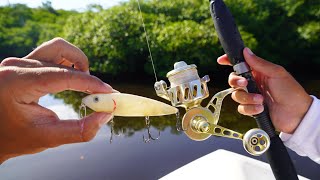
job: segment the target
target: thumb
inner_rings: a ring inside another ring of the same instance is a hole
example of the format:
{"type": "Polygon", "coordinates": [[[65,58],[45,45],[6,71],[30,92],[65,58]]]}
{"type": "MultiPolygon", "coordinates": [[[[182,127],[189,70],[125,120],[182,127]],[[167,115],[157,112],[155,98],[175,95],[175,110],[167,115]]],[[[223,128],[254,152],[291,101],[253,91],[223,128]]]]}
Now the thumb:
{"type": "Polygon", "coordinates": [[[277,72],[281,72],[283,68],[280,66],[272,63],[261,58],[257,56],[248,48],[244,48],[243,52],[245,60],[251,68],[251,69],[255,71],[263,74],[269,76],[276,75],[278,76],[277,72]]]}
{"type": "Polygon", "coordinates": [[[94,113],[80,120],[62,120],[58,121],[51,125],[46,129],[46,140],[49,144],[49,147],[54,147],[65,144],[83,142],[87,142],[93,139],[97,133],[100,128],[106,123],[112,119],[113,115],[109,113],[104,113],[100,112],[98,113],[94,113]]]}

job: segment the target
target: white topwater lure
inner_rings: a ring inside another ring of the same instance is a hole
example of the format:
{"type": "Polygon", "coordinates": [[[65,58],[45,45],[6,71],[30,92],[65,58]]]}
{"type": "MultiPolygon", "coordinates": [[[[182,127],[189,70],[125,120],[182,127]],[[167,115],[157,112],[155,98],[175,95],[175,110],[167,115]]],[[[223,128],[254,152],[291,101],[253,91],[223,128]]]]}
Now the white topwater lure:
{"type": "Polygon", "coordinates": [[[178,113],[178,109],[165,103],[144,97],[130,94],[120,93],[111,93],[109,94],[95,94],[89,95],[82,99],[82,108],[88,107],[96,112],[106,112],[113,113],[114,116],[131,117],[141,117],[156,116],[160,116],[174,114],[178,113]]]}
{"type": "MultiPolygon", "coordinates": [[[[148,135],[145,137],[143,134],[143,140],[146,144],[152,140],[158,140],[160,136],[160,130],[158,133],[158,137],[152,137],[150,130],[150,121],[149,116],[161,116],[174,114],[178,114],[178,109],[165,103],[144,97],[130,94],[120,93],[111,93],[109,94],[95,94],[89,95],[83,98],[79,113],[81,117],[86,116],[86,109],[87,107],[91,109],[96,112],[107,112],[111,113],[115,116],[130,117],[145,117],[148,135]],[[84,115],[80,112],[84,109],[84,115]]],[[[113,127],[114,123],[112,119],[111,124],[111,132],[110,143],[112,143],[114,134],[113,127]]]]}

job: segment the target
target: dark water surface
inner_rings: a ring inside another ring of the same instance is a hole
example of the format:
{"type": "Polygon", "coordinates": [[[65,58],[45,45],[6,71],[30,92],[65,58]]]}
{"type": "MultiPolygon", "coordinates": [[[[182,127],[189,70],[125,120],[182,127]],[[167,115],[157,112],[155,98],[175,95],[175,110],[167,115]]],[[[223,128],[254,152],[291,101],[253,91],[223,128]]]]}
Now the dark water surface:
{"type": "MultiPolygon", "coordinates": [[[[145,118],[123,118],[115,117],[113,130],[115,134],[120,134],[120,136],[114,135],[112,144],[110,144],[111,130],[111,123],[103,127],[91,142],[85,143],[66,145],[51,149],[38,154],[19,157],[6,161],[0,168],[0,180],[14,180],[18,179],[35,180],[77,180],[124,179],[157,179],[194,160],[218,149],[224,149],[251,157],[259,160],[266,161],[265,156],[259,157],[253,157],[246,153],[242,146],[242,141],[218,137],[212,137],[205,141],[197,142],[189,139],[183,132],[177,131],[176,126],[176,115],[151,118],[151,132],[153,136],[157,136],[159,130],[161,132],[161,136],[159,140],[144,144],[142,136],[146,134],[145,118]]],[[[54,110],[63,119],[76,118],[81,99],[85,94],[70,92],[65,92],[54,96],[45,96],[40,102],[42,105],[54,110]]],[[[228,128],[239,131],[243,133],[256,126],[254,119],[240,115],[236,111],[237,105],[228,97],[224,102],[221,116],[219,124],[228,128]]],[[[289,150],[291,156],[299,174],[312,179],[319,179],[320,175],[320,166],[309,159],[305,157],[301,157],[289,150]]],[[[152,83],[150,86],[131,84],[112,84],[114,88],[121,92],[130,93],[152,98],[166,102],[155,95],[152,83]]],[[[319,81],[310,81],[304,84],[310,94],[319,95],[320,90],[319,81]]],[[[210,97],[221,89],[210,88],[210,97]]],[[[184,113],[184,110],[180,109],[181,117],[184,113]]],[[[207,177],[214,180],[214,177],[207,177]]]]}

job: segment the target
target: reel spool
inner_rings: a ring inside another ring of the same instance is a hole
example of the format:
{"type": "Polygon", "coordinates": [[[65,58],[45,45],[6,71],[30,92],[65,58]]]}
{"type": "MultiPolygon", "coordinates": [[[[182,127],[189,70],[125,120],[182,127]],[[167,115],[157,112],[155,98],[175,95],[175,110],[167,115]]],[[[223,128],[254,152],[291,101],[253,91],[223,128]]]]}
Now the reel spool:
{"type": "Polygon", "coordinates": [[[174,64],[174,70],[167,73],[167,77],[169,80],[171,87],[167,86],[166,82],[162,80],[155,83],[154,87],[158,96],[170,101],[173,106],[178,107],[183,107],[186,109],[186,113],[183,117],[182,122],[182,126],[186,135],[191,139],[197,141],[202,141],[207,139],[212,135],[242,140],[244,149],[250,154],[257,156],[262,154],[267,151],[270,145],[270,139],[267,133],[260,129],[250,129],[245,135],[218,125],[219,118],[223,99],[237,89],[231,88],[221,91],[214,95],[206,107],[202,107],[201,104],[202,100],[208,97],[209,93],[207,83],[210,79],[208,75],[207,75],[202,78],[199,77],[195,64],[187,65],[183,60],[174,64]],[[209,107],[214,107],[214,112],[209,111],[209,107]]]}
{"type": "Polygon", "coordinates": [[[196,67],[193,63],[192,65],[188,65],[183,61],[174,63],[174,70],[167,73],[167,77],[172,87],[168,88],[166,82],[162,80],[158,82],[154,85],[157,95],[172,102],[172,106],[179,107],[183,107],[186,109],[190,109],[190,108],[199,106],[203,99],[207,98],[209,95],[207,84],[210,80],[209,76],[207,75],[200,79],[196,67]]]}

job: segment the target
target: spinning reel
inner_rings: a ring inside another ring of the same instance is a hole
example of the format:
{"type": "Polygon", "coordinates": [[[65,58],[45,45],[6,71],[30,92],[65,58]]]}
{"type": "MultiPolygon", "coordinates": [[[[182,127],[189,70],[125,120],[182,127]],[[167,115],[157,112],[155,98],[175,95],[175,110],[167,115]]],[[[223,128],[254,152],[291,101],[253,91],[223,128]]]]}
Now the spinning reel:
{"type": "Polygon", "coordinates": [[[250,154],[257,156],[262,154],[267,151],[270,145],[270,139],[267,133],[260,129],[252,129],[245,133],[244,135],[240,133],[218,125],[219,118],[223,99],[237,89],[235,88],[231,88],[221,91],[214,95],[205,108],[201,106],[201,101],[209,96],[209,93],[207,83],[210,79],[208,75],[200,78],[198,74],[196,64],[188,65],[183,61],[174,63],[174,69],[166,74],[172,87],[167,87],[166,82],[162,80],[155,83],[154,85],[157,95],[167,100],[171,101],[172,105],[176,107],[182,107],[186,109],[186,113],[183,117],[182,122],[182,127],[186,135],[191,139],[197,141],[203,141],[207,139],[212,135],[217,136],[242,140],[244,149],[250,154]],[[213,108],[214,112],[209,111],[209,107],[213,108]]]}

